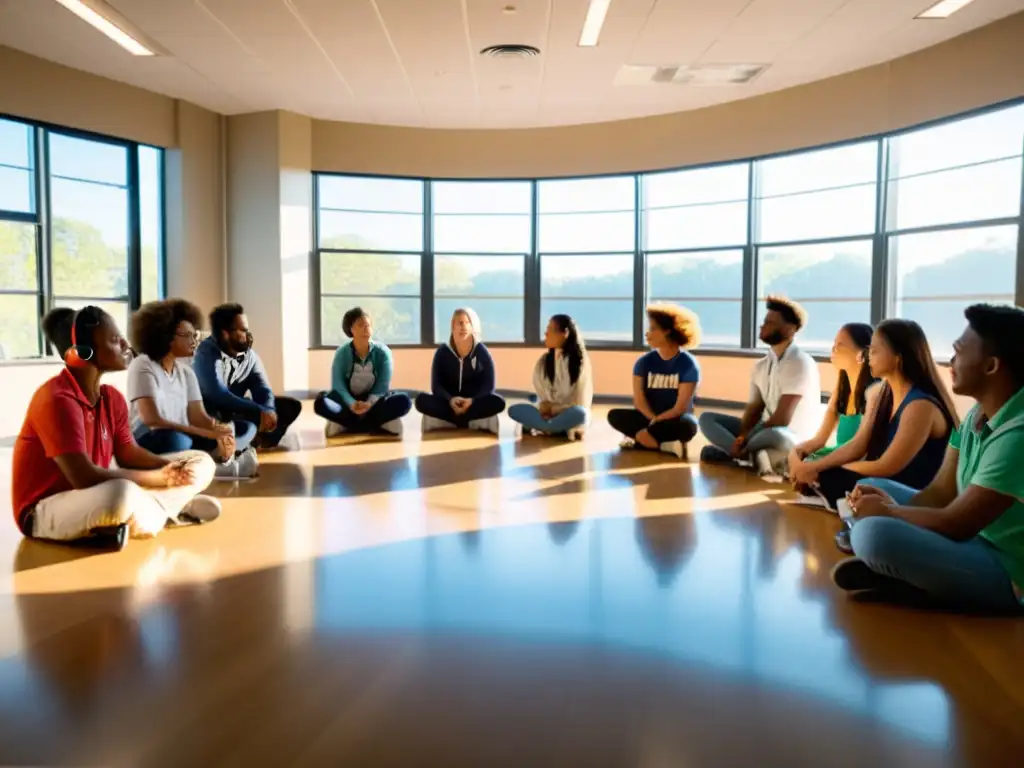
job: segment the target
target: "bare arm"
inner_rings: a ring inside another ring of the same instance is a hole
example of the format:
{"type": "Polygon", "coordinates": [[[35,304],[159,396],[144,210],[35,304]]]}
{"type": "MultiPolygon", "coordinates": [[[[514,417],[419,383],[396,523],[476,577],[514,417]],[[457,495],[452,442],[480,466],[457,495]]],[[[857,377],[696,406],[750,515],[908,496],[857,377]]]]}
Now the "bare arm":
{"type": "Polygon", "coordinates": [[[839,422],[839,416],[836,409],[836,396],[834,391],[818,432],[811,438],[795,446],[794,451],[802,458],[824,448],[839,422]]]}
{"type": "Polygon", "coordinates": [[[818,472],[855,462],[864,457],[868,449],[877,406],[877,390],[869,394],[864,416],[856,434],[852,439],[829,454],[814,461],[813,466],[818,472]]]}
{"type": "Polygon", "coordinates": [[[747,405],[741,418],[741,422],[739,438],[745,440],[749,433],[759,422],[764,410],[764,403],[760,394],[756,394],[747,405]]]}
{"type": "Polygon", "coordinates": [[[162,469],[137,470],[133,469],[105,469],[94,464],[85,453],[67,453],[53,459],[74,489],[86,489],[107,481],[121,479],[128,480],[146,488],[161,488],[167,486],[167,480],[162,469]]]}
{"type": "Polygon", "coordinates": [[[209,433],[207,436],[218,437],[214,430],[217,425],[217,421],[208,415],[201,400],[188,402],[188,417],[191,426],[205,430],[209,433]]]}
{"type": "Polygon", "coordinates": [[[644,415],[649,420],[654,419],[655,415],[648,402],[645,393],[645,378],[640,376],[633,376],[633,401],[634,407],[644,415]]]}
{"type": "Polygon", "coordinates": [[[778,427],[788,427],[803,396],[799,395],[788,394],[781,397],[778,406],[772,415],[765,423],[765,428],[778,427]]]}
{"type": "Polygon", "coordinates": [[[675,403],[671,409],[655,416],[654,421],[667,421],[680,418],[681,416],[689,411],[696,388],[696,382],[684,382],[679,385],[677,399],[675,403]]]}
{"type": "Polygon", "coordinates": [[[938,473],[929,485],[913,496],[908,506],[931,508],[944,508],[953,503],[958,494],[957,477],[957,472],[959,457],[959,450],[948,445],[942,464],[938,473]]]}
{"type": "MultiPolygon", "coordinates": [[[[178,431],[195,436],[212,439],[216,439],[217,435],[212,432],[212,423],[205,429],[202,424],[179,424],[166,420],[161,416],[153,398],[143,397],[134,401],[142,423],[152,430],[164,429],[178,431]]],[[[191,423],[192,410],[194,403],[189,403],[189,414],[191,423]]],[[[198,403],[199,407],[202,408],[202,404],[198,403]]]]}
{"type": "Polygon", "coordinates": [[[954,541],[965,541],[975,536],[987,526],[996,520],[1016,502],[1015,498],[981,486],[971,485],[948,504],[940,508],[911,506],[903,507],[886,507],[888,515],[942,535],[954,541]]]}
{"type": "Polygon", "coordinates": [[[892,442],[881,456],[876,460],[855,461],[846,465],[847,469],[865,476],[874,477],[890,477],[902,471],[922,449],[933,431],[936,416],[939,412],[935,405],[925,400],[919,400],[909,404],[905,409],[896,434],[892,442]]]}

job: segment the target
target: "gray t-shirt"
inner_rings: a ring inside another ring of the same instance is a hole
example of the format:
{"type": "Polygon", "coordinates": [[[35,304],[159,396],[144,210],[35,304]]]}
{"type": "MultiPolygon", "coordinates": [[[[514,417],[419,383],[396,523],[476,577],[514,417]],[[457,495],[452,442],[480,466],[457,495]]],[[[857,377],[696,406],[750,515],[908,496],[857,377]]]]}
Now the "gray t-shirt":
{"type": "Polygon", "coordinates": [[[178,424],[189,425],[188,404],[195,401],[202,401],[202,397],[197,378],[191,367],[179,360],[176,361],[170,374],[157,362],[145,355],[141,355],[134,359],[128,370],[127,385],[127,392],[130,403],[130,420],[133,433],[145,429],[138,411],[137,400],[141,398],[152,398],[161,417],[167,421],[178,424]]]}

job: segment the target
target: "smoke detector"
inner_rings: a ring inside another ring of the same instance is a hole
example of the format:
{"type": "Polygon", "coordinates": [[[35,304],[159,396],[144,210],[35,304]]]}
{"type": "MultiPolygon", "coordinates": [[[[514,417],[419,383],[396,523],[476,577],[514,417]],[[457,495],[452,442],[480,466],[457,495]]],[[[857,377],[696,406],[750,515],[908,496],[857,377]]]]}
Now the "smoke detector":
{"type": "Polygon", "coordinates": [[[496,58],[528,58],[535,57],[540,55],[540,50],[534,46],[518,44],[501,44],[486,47],[480,51],[480,55],[496,58]]]}
{"type": "Polygon", "coordinates": [[[643,65],[624,65],[615,76],[615,85],[656,85],[661,84],[703,86],[723,86],[748,84],[762,74],[770,66],[767,64],[701,64],[696,65],[651,66],[643,65]]]}

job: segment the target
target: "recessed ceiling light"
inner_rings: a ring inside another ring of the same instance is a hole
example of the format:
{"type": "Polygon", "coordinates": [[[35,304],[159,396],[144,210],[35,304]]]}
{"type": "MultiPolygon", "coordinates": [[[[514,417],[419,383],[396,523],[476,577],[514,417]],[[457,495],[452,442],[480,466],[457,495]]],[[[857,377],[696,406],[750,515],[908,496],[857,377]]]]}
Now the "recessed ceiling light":
{"type": "Polygon", "coordinates": [[[578,43],[579,47],[592,47],[597,46],[600,34],[612,0],[591,0],[578,43]]]}
{"type": "Polygon", "coordinates": [[[940,0],[914,18],[921,19],[944,19],[949,17],[974,0],[940,0]]]}
{"type": "Polygon", "coordinates": [[[102,15],[92,7],[81,0],[55,0],[60,4],[132,54],[138,56],[155,56],[154,52],[102,15]]]}

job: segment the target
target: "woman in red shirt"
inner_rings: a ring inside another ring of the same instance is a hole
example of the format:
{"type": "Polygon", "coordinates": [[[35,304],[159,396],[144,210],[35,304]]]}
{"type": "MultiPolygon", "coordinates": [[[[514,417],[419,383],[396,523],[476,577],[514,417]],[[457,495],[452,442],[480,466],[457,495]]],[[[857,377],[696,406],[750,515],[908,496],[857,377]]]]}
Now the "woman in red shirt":
{"type": "Polygon", "coordinates": [[[61,308],[51,311],[43,320],[43,332],[67,363],[64,369],[35,392],[14,448],[12,497],[15,519],[24,535],[63,542],[95,536],[110,537],[120,548],[128,537],[151,537],[168,525],[207,522],[220,516],[219,501],[199,494],[213,480],[214,462],[206,453],[194,451],[159,457],[139,447],[131,436],[126,398],[114,388],[100,383],[104,373],[126,370],[131,353],[113,318],[97,306],[89,306],[79,311],[61,308]]]}

